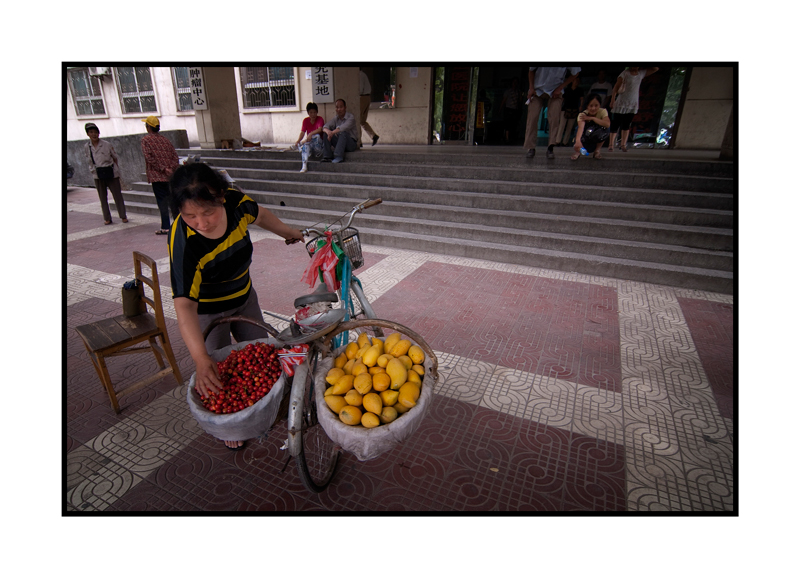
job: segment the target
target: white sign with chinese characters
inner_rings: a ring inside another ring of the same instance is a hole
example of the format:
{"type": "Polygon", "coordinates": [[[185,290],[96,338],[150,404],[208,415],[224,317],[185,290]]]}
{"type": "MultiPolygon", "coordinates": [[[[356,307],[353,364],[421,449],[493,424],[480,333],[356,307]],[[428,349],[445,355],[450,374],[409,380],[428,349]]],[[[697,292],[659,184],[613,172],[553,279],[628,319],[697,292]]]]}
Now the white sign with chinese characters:
{"type": "Polygon", "coordinates": [[[333,71],[332,67],[311,67],[312,79],[312,99],[314,103],[334,103],[333,76],[333,71]]]}
{"type": "Polygon", "coordinates": [[[201,67],[190,67],[188,69],[193,108],[195,110],[207,110],[208,108],[207,100],[205,92],[205,86],[201,67]]]}

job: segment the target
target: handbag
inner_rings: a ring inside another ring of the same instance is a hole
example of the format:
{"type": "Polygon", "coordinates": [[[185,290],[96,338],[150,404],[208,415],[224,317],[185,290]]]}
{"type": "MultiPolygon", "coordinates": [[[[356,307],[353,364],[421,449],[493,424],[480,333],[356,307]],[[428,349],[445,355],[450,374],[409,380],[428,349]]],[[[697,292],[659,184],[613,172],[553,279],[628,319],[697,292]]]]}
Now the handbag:
{"type": "Polygon", "coordinates": [[[106,181],[115,179],[114,174],[113,165],[101,167],[97,166],[93,157],[92,148],[91,142],[89,143],[90,157],[91,155],[92,162],[96,170],[97,179],[106,181]]]}

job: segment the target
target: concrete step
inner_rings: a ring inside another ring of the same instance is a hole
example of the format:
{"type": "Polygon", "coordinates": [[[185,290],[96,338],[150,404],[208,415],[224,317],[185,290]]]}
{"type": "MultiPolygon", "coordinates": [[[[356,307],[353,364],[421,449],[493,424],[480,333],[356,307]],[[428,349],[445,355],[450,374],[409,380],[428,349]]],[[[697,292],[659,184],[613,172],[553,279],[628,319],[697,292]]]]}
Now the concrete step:
{"type": "Polygon", "coordinates": [[[395,201],[418,205],[434,204],[453,209],[453,218],[457,218],[459,208],[478,211],[481,216],[487,211],[512,211],[516,213],[532,212],[559,215],[620,219],[641,222],[648,222],[695,226],[731,228],[733,224],[733,212],[691,207],[653,206],[631,203],[539,197],[532,198],[519,195],[509,195],[468,192],[447,192],[435,190],[372,186],[357,186],[327,183],[253,180],[244,178],[237,178],[236,183],[250,194],[263,191],[295,196],[343,196],[362,199],[379,197],[387,201],[395,201]]]}
{"type": "MultiPolygon", "coordinates": [[[[724,177],[618,171],[575,170],[571,164],[563,167],[521,168],[510,168],[483,166],[458,167],[449,165],[360,162],[349,159],[346,163],[335,164],[315,161],[310,162],[310,172],[320,176],[328,174],[340,177],[347,175],[362,181],[366,178],[392,177],[394,182],[401,183],[409,179],[437,179],[445,183],[448,179],[494,181],[524,184],[565,184],[589,187],[628,187],[632,188],[719,193],[732,193],[734,184],[732,178],[724,177]]],[[[208,164],[228,171],[234,179],[240,177],[259,178],[246,169],[283,171],[299,173],[301,162],[298,153],[286,153],[296,155],[296,159],[262,159],[243,157],[213,157],[204,159],[208,164]]]]}
{"type": "MultiPolygon", "coordinates": [[[[651,158],[646,151],[637,151],[644,154],[630,153],[614,153],[604,154],[604,162],[572,162],[569,158],[572,153],[571,147],[559,147],[555,148],[556,160],[545,159],[545,148],[539,147],[535,159],[527,159],[520,147],[493,147],[477,149],[466,147],[447,147],[446,151],[440,147],[424,147],[424,151],[404,152],[403,147],[382,148],[368,148],[348,154],[348,162],[367,162],[375,164],[399,164],[467,167],[534,168],[566,168],[570,170],[603,171],[622,171],[638,173],[652,173],[710,176],[733,178],[735,174],[734,164],[730,161],[651,158]]],[[[179,156],[198,155],[209,162],[211,158],[236,158],[268,160],[300,160],[300,153],[295,151],[264,150],[183,149],[178,151],[179,156]]]]}
{"type": "MultiPolygon", "coordinates": [[[[410,218],[399,219],[389,216],[374,214],[377,207],[359,215],[354,225],[358,228],[433,236],[451,239],[460,239],[466,242],[484,242],[519,247],[530,247],[570,253],[580,253],[639,261],[731,271],[733,266],[733,256],[731,252],[705,250],[673,245],[599,238],[575,234],[562,234],[484,225],[440,222],[410,218]]],[[[259,204],[268,208],[282,220],[302,223],[304,228],[320,221],[331,223],[340,217],[341,213],[333,211],[321,211],[289,206],[259,204]]]]}
{"type": "MultiPolygon", "coordinates": [[[[368,244],[420,251],[536,267],[665,285],[683,287],[729,294],[733,292],[733,274],[728,271],[651,262],[534,247],[515,246],[507,244],[438,236],[357,226],[362,244],[368,244]]],[[[297,227],[303,227],[305,222],[293,220],[287,217],[285,222],[297,227]]]]}

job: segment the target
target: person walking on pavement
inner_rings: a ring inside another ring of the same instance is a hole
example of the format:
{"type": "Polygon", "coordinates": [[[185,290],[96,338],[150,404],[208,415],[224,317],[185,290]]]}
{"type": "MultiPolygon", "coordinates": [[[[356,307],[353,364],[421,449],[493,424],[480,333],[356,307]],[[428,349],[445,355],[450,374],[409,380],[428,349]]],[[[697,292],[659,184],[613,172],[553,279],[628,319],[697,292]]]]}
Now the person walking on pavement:
{"type": "Polygon", "coordinates": [[[179,164],[178,155],[173,145],[167,138],[160,134],[160,122],[156,116],[149,116],[142,121],[145,122],[147,133],[141,140],[141,145],[146,165],[146,180],[151,183],[161,216],[161,228],[154,233],[157,235],[167,235],[170,229],[169,208],[169,180],[179,164]]]}
{"type": "Polygon", "coordinates": [[[345,153],[357,150],[358,132],[354,115],[346,111],[346,103],[342,98],[335,101],[336,114],[323,126],[323,162],[341,163],[345,161],[345,153]]]}
{"type": "Polygon", "coordinates": [[[558,134],[558,126],[561,120],[562,92],[565,87],[570,84],[580,71],[581,67],[529,67],[528,112],[524,147],[527,151],[526,158],[534,158],[536,145],[538,137],[538,118],[542,108],[547,107],[547,117],[550,123],[550,127],[547,152],[547,159],[555,159],[553,148],[556,144],[556,138],[558,134]],[[571,76],[565,79],[568,69],[571,76]]]}
{"type": "Polygon", "coordinates": [[[362,130],[359,134],[358,145],[360,149],[362,146],[361,134],[366,131],[372,140],[372,147],[376,144],[379,138],[367,121],[371,100],[371,86],[367,76],[364,71],[360,69],[360,80],[359,84],[360,104],[360,125],[362,130]]]}
{"type": "Polygon", "coordinates": [[[96,124],[90,122],[85,124],[85,130],[90,139],[83,150],[98,193],[105,225],[111,225],[112,221],[107,196],[110,187],[120,220],[124,223],[128,222],[120,181],[120,172],[118,158],[113,147],[110,143],[99,138],[99,129],[96,124]]]}

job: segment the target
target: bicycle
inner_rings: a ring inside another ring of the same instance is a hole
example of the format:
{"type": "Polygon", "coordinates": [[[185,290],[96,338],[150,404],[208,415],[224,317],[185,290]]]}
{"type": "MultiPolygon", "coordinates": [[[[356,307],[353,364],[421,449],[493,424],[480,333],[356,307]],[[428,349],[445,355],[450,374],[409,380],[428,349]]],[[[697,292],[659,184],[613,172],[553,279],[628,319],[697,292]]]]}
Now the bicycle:
{"type": "Polygon", "coordinates": [[[323,398],[315,389],[315,371],[320,360],[331,355],[349,336],[351,331],[367,331],[378,337],[384,337],[383,329],[391,329],[403,334],[421,347],[427,356],[426,380],[429,374],[431,380],[426,387],[433,388],[438,378],[438,361],[433,351],[420,335],[406,327],[391,321],[377,319],[358,278],[351,272],[364,264],[358,231],[351,226],[356,214],[381,202],[381,199],[372,199],[359,204],[335,222],[348,218],[344,226],[332,229],[332,224],[321,230],[313,226],[302,230],[303,237],[314,236],[305,246],[312,257],[320,248],[319,239],[324,238],[340,246],[343,272],[340,286],[335,293],[323,284],[314,292],[297,298],[294,303],[296,310],[303,312],[303,318],[286,319],[273,314],[269,314],[290,324],[279,333],[271,324],[237,316],[217,319],[203,333],[204,338],[219,324],[237,321],[249,323],[265,329],[281,347],[309,345],[303,361],[294,368],[290,389],[284,393],[276,422],[287,419],[288,436],[285,447],[289,450],[290,459],[294,458],[303,485],[310,491],[317,493],[322,492],[332,480],[341,450],[328,436],[318,419],[317,406],[323,398]],[[334,341],[340,336],[344,337],[337,346],[334,341]]]}

